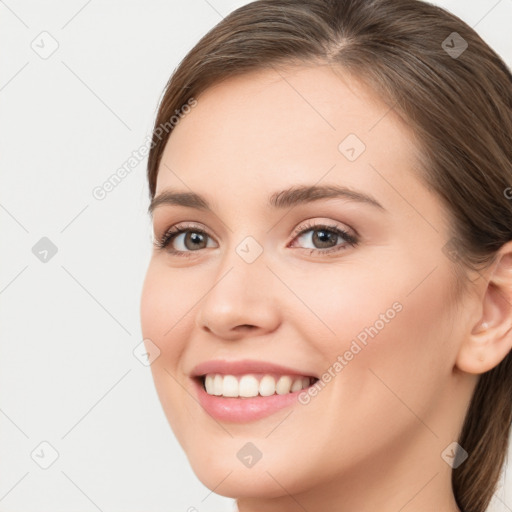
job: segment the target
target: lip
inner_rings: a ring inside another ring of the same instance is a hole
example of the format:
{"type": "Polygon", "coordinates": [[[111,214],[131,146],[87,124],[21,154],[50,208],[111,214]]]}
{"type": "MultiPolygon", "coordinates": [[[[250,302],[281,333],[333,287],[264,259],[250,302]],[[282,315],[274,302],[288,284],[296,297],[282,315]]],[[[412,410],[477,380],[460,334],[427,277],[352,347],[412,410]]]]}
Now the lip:
{"type": "Polygon", "coordinates": [[[246,360],[228,361],[230,360],[214,360],[206,361],[195,366],[191,372],[191,377],[198,377],[203,375],[216,373],[226,375],[239,375],[253,373],[260,373],[277,374],[295,376],[305,376],[318,378],[318,376],[306,370],[300,370],[264,361],[244,359],[246,360]]]}
{"type": "Polygon", "coordinates": [[[224,360],[213,360],[201,363],[193,369],[190,376],[199,402],[207,414],[219,421],[242,423],[254,421],[269,416],[282,409],[298,403],[299,394],[307,391],[303,389],[282,395],[276,394],[270,396],[244,397],[226,397],[209,395],[204,388],[201,377],[207,374],[240,375],[254,373],[275,375],[276,374],[295,376],[302,376],[317,377],[311,373],[263,361],[249,360],[230,361],[224,360]]]}
{"type": "Polygon", "coordinates": [[[253,421],[269,416],[282,409],[298,403],[299,394],[307,390],[302,390],[281,395],[276,394],[265,397],[261,396],[246,398],[225,397],[219,396],[209,395],[203,387],[200,377],[191,378],[199,402],[207,414],[219,421],[239,423],[245,423],[253,421]]]}

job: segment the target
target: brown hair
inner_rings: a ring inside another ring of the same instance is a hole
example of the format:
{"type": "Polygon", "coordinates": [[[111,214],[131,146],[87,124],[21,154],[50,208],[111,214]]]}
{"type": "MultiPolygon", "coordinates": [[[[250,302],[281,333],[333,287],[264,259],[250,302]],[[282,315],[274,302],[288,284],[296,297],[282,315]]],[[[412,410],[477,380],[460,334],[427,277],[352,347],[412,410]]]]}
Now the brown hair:
{"type": "MultiPolygon", "coordinates": [[[[207,33],[183,59],[167,83],[157,114],[147,169],[150,197],[154,199],[159,163],[171,129],[162,137],[162,127],[192,96],[196,98],[209,87],[233,76],[282,64],[320,63],[335,66],[363,80],[411,129],[420,147],[421,178],[428,187],[437,193],[450,217],[452,236],[448,244],[457,261],[455,265],[457,294],[468,287],[467,269],[480,270],[493,262],[499,248],[512,238],[512,207],[504,192],[512,183],[512,75],[502,59],[462,20],[441,8],[418,0],[257,0],[234,11],[207,33]]],[[[480,376],[469,406],[458,442],[468,453],[467,461],[452,471],[453,491],[459,508],[468,512],[485,512],[495,491],[507,451],[512,413],[512,352],[499,365],[480,376]]]]}

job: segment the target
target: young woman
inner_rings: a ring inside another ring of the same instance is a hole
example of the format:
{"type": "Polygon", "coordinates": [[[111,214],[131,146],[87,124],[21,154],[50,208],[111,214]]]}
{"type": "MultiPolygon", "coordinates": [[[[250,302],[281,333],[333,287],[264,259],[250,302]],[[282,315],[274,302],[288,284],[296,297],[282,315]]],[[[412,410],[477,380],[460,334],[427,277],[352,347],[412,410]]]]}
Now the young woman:
{"type": "Polygon", "coordinates": [[[240,512],[324,511],[353,512],[485,512],[495,490],[507,450],[512,404],[512,76],[503,61],[468,25],[443,9],[415,0],[258,0],[233,11],[198,42],[173,73],[161,100],[147,169],[155,243],[141,298],[141,324],[148,352],[159,354],[151,366],[156,388],[165,413],[198,478],[215,493],[235,498],[240,512]]]}

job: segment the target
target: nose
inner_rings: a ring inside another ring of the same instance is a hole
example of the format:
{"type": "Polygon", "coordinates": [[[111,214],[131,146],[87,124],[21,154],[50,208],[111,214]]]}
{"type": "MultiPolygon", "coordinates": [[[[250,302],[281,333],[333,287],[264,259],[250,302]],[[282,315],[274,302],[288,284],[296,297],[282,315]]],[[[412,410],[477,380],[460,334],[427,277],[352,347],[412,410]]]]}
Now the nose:
{"type": "Polygon", "coordinates": [[[276,279],[265,263],[264,253],[251,263],[247,263],[233,250],[212,278],[211,282],[207,288],[207,293],[199,304],[196,316],[196,323],[199,328],[222,339],[235,340],[248,336],[255,336],[269,333],[276,329],[280,323],[278,300],[276,293],[276,279]]]}

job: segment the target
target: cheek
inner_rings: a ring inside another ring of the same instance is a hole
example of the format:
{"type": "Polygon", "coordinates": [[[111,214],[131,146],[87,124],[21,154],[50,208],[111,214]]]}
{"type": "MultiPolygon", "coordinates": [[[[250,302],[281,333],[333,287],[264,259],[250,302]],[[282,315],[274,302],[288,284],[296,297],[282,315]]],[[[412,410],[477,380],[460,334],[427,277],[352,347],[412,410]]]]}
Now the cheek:
{"type": "Polygon", "coordinates": [[[374,424],[396,428],[417,422],[415,415],[421,418],[429,417],[443,395],[443,391],[449,383],[454,362],[454,345],[450,339],[453,323],[450,291],[451,277],[447,269],[440,266],[425,280],[425,267],[409,265],[404,267],[400,281],[381,278],[383,286],[376,283],[375,292],[366,299],[364,293],[354,294],[352,306],[354,311],[359,311],[356,322],[350,323],[347,338],[343,340],[344,349],[357,346],[362,349],[356,354],[343,371],[345,375],[344,388],[339,390],[341,403],[352,403],[355,408],[361,408],[356,417],[372,417],[374,424]]]}
{"type": "Polygon", "coordinates": [[[176,342],[170,343],[171,339],[181,339],[176,335],[182,327],[190,304],[186,294],[194,295],[189,290],[180,274],[175,272],[171,272],[162,265],[152,261],[148,268],[142,289],[140,305],[140,318],[143,337],[152,339],[161,349],[166,350],[166,346],[161,344],[165,340],[166,345],[176,346],[176,342]]]}
{"type": "MultiPolygon", "coordinates": [[[[411,292],[420,280],[421,269],[409,266],[409,275],[407,267],[403,267],[404,278],[396,280],[380,278],[386,287],[373,280],[372,288],[356,287],[340,292],[340,285],[353,285],[348,273],[344,274],[344,280],[331,279],[331,287],[323,286],[321,280],[316,282],[316,288],[306,284],[303,291],[309,290],[309,306],[313,309],[322,305],[322,292],[326,297],[322,318],[335,332],[319,337],[318,325],[307,334],[324,356],[324,369],[330,382],[304,408],[310,412],[301,419],[305,424],[308,418],[321,418],[324,439],[330,439],[329,450],[321,451],[316,445],[305,447],[304,460],[313,461],[320,454],[324,464],[331,460],[332,467],[351,463],[367,454],[399,447],[404,438],[416,431],[432,444],[438,441],[418,418],[424,420],[435,433],[443,430],[434,412],[441,401],[451,374],[453,346],[449,342],[452,320],[448,285],[451,277],[438,268],[436,276],[422,282],[421,286],[411,292]],[[345,453],[345,462],[333,458],[332,453],[345,453]]],[[[361,273],[356,278],[360,283],[361,273]]],[[[443,448],[436,445],[433,449],[443,448]]]]}
{"type": "Polygon", "coordinates": [[[190,336],[190,324],[192,317],[187,313],[194,302],[186,295],[193,295],[186,283],[183,276],[179,277],[178,273],[172,272],[157,262],[152,261],[148,268],[141,293],[140,312],[141,327],[143,338],[152,342],[159,348],[160,354],[152,363],[150,367],[158,394],[163,404],[168,400],[175,400],[180,388],[172,376],[181,379],[181,372],[179,367],[186,344],[190,336]]]}
{"type": "Polygon", "coordinates": [[[300,326],[303,340],[312,343],[318,351],[326,356],[325,363],[336,359],[337,355],[348,349],[353,339],[357,337],[361,340],[369,339],[368,330],[377,323],[378,330],[382,330],[399,315],[396,310],[401,308],[397,303],[403,295],[401,282],[392,275],[390,268],[387,273],[383,270],[381,276],[376,276],[375,265],[366,266],[354,261],[322,268],[299,275],[285,275],[285,280],[293,283],[294,296],[287,299],[290,317],[282,320],[286,322],[293,322],[300,326]],[[380,318],[384,316],[385,324],[380,318]]]}
{"type": "Polygon", "coordinates": [[[160,354],[152,363],[150,367],[157,393],[167,419],[179,442],[183,444],[186,436],[182,430],[183,418],[189,405],[181,387],[178,381],[181,377],[178,365],[186,345],[187,335],[185,331],[189,328],[186,314],[190,306],[190,301],[186,299],[187,287],[182,278],[177,275],[157,262],[152,260],[149,265],[142,288],[140,306],[140,315],[142,335],[145,340],[149,339],[159,348],[160,354]],[[180,415],[175,413],[181,411],[180,415]]]}
{"type": "Polygon", "coordinates": [[[359,410],[355,417],[375,416],[375,421],[382,421],[382,399],[388,397],[392,401],[387,405],[399,408],[410,414],[394,393],[399,396],[408,404],[426,412],[448,381],[453,365],[453,345],[449,339],[453,321],[449,289],[452,279],[447,267],[440,265],[429,277],[424,279],[435,264],[406,261],[396,257],[391,259],[395,264],[387,266],[381,265],[379,271],[372,265],[362,265],[351,271],[349,265],[315,272],[309,277],[298,280],[294,291],[307,307],[295,301],[295,321],[300,323],[302,336],[313,344],[317,353],[322,355],[319,370],[328,373],[325,378],[333,394],[333,403],[349,404],[359,410]]]}

